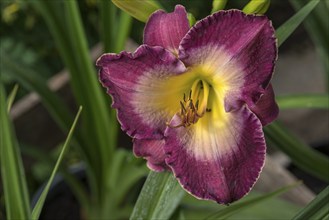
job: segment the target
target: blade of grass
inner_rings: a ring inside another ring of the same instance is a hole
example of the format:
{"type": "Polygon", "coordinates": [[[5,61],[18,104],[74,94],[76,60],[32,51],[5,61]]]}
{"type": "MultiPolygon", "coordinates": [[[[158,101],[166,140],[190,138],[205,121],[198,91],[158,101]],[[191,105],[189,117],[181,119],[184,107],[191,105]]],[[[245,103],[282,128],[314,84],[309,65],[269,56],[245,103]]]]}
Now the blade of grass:
{"type": "Polygon", "coordinates": [[[72,81],[76,84],[81,84],[82,88],[75,91],[84,97],[81,103],[85,103],[86,112],[85,110],[84,124],[82,132],[88,144],[85,149],[89,155],[95,153],[96,158],[94,158],[96,165],[92,164],[92,172],[96,173],[96,186],[98,202],[102,203],[103,197],[107,196],[105,192],[106,188],[106,179],[109,178],[109,174],[108,170],[113,156],[113,152],[116,146],[116,127],[112,125],[110,116],[109,99],[105,92],[101,90],[100,84],[98,80],[95,68],[91,62],[91,58],[89,56],[88,46],[83,27],[77,1],[64,1],[63,4],[65,9],[66,25],[68,33],[68,40],[74,49],[71,53],[75,60],[76,68],[79,72],[72,72],[72,81]]]}
{"type": "MultiPolygon", "coordinates": [[[[109,53],[107,52],[112,52],[117,53],[123,50],[129,34],[131,27],[132,21],[132,17],[122,11],[117,11],[117,7],[110,1],[105,1],[103,0],[99,2],[101,10],[102,28],[102,32],[104,48],[104,52],[109,53]],[[115,24],[117,14],[120,16],[119,24],[115,24]],[[120,27],[119,29],[116,27],[120,27]]],[[[119,128],[116,118],[116,112],[114,109],[110,109],[110,120],[112,123],[111,128],[112,126],[112,136],[117,137],[118,128],[119,128]]],[[[112,177],[108,177],[109,180],[112,177]]]]}
{"type": "Polygon", "coordinates": [[[249,208],[254,205],[261,203],[265,201],[281,194],[299,185],[300,184],[298,181],[297,183],[290,185],[286,186],[275,191],[264,195],[249,199],[245,201],[239,202],[236,203],[226,207],[215,213],[214,213],[206,218],[204,219],[226,219],[231,216],[237,213],[249,208]]]}
{"type": "Polygon", "coordinates": [[[292,219],[294,220],[315,219],[328,219],[329,211],[329,186],[327,186],[323,191],[302,210],[292,219]]]}
{"type": "Polygon", "coordinates": [[[68,124],[72,121],[73,117],[61,99],[54,93],[48,88],[46,80],[32,70],[28,67],[24,66],[19,66],[6,55],[0,54],[1,61],[4,68],[5,69],[11,70],[12,76],[24,86],[27,90],[31,91],[35,91],[40,97],[42,102],[49,112],[57,124],[62,130],[63,132],[67,132],[69,130],[70,124],[68,124]]]}
{"type": "Polygon", "coordinates": [[[328,109],[329,107],[329,95],[325,94],[322,94],[318,95],[288,95],[275,97],[281,110],[283,109],[302,108],[309,108],[324,109],[328,109]]]}
{"type": "MultiPolygon", "coordinates": [[[[108,102],[108,99],[105,99],[105,92],[101,91],[101,89],[94,66],[92,65],[87,42],[82,24],[81,18],[76,1],[64,1],[66,10],[67,28],[70,33],[70,42],[75,49],[72,54],[72,55],[77,58],[76,65],[79,70],[79,72],[72,73],[74,81],[83,84],[83,90],[77,91],[81,94],[84,94],[85,102],[88,103],[88,120],[94,131],[95,141],[99,142],[98,148],[100,148],[101,152],[109,155],[102,155],[104,162],[108,160],[108,156],[112,155],[111,151],[115,147],[113,142],[116,138],[111,133],[112,129],[110,126],[108,102]],[[76,53],[80,56],[74,56],[76,53]],[[84,72],[83,76],[80,75],[84,72]],[[88,87],[88,90],[84,89],[88,87]]],[[[92,150],[96,149],[91,146],[92,150]]],[[[90,128],[88,132],[92,132],[90,128]]]]}
{"type": "Polygon", "coordinates": [[[84,32],[80,14],[78,8],[77,1],[40,1],[26,0],[41,12],[54,38],[59,50],[61,57],[70,71],[71,80],[70,82],[72,86],[74,95],[78,103],[84,106],[85,110],[82,119],[83,125],[79,133],[83,139],[80,144],[83,155],[87,158],[87,169],[88,179],[91,189],[96,201],[100,202],[105,193],[102,185],[107,174],[108,164],[111,160],[113,150],[116,145],[116,129],[111,127],[111,121],[109,109],[109,99],[102,90],[98,81],[96,72],[89,56],[87,41],[84,32]]]}
{"type": "MultiPolygon", "coordinates": [[[[89,102],[84,102],[85,96],[83,92],[88,86],[83,87],[85,83],[81,83],[76,79],[78,74],[80,74],[75,58],[76,56],[74,48],[72,44],[70,44],[70,38],[69,33],[66,29],[66,25],[65,15],[64,17],[66,8],[63,4],[63,1],[41,1],[25,0],[30,4],[38,11],[39,11],[45,20],[50,31],[53,36],[61,56],[67,68],[68,67],[71,78],[70,83],[72,84],[73,90],[74,95],[78,103],[82,104],[85,108],[84,115],[87,115],[89,106],[89,102]],[[60,12],[61,14],[57,13],[60,12]]],[[[88,152],[87,145],[94,144],[92,138],[86,138],[80,143],[83,152],[87,159],[87,163],[91,164],[97,170],[101,170],[97,166],[99,163],[99,156],[97,155],[98,151],[96,150],[88,152]]],[[[91,183],[92,190],[93,189],[95,184],[91,183]]],[[[84,77],[79,76],[82,81],[84,77]]],[[[83,116],[83,122],[85,117],[83,116]]],[[[90,179],[96,179],[95,177],[90,179]]],[[[85,137],[84,135],[81,136],[85,137]]]]}
{"type": "Polygon", "coordinates": [[[277,122],[273,122],[273,123],[265,127],[264,130],[267,140],[271,141],[273,144],[290,157],[293,163],[303,170],[329,183],[329,169],[328,171],[329,163],[329,158],[323,154],[317,152],[294,136],[290,131],[283,126],[277,122]]]}
{"type": "MultiPolygon", "coordinates": [[[[321,1],[317,6],[304,22],[304,24],[309,35],[312,39],[315,44],[318,53],[323,64],[327,79],[327,89],[329,89],[329,40],[328,42],[329,36],[329,25],[328,12],[329,8],[328,4],[329,1],[321,1]]],[[[297,11],[309,1],[301,0],[290,0],[290,2],[297,11]]]]}
{"type": "Polygon", "coordinates": [[[30,206],[28,193],[26,179],[23,166],[19,148],[17,142],[13,129],[11,122],[10,122],[7,110],[7,104],[5,98],[5,91],[3,87],[2,83],[0,83],[0,141],[1,139],[0,148],[0,154],[1,172],[5,202],[6,211],[7,219],[30,219],[30,206]]]}
{"type": "Polygon", "coordinates": [[[130,217],[130,220],[141,219],[168,219],[172,215],[176,208],[179,204],[184,194],[184,191],[178,183],[172,173],[166,172],[158,173],[151,171],[149,174],[136,203],[133,211],[130,217]]]}
{"type": "Polygon", "coordinates": [[[81,204],[81,209],[83,209],[85,214],[88,216],[90,212],[90,206],[91,208],[90,202],[90,198],[88,193],[84,186],[84,183],[82,182],[75,176],[67,170],[65,169],[61,169],[60,172],[61,173],[63,177],[65,182],[70,186],[70,188],[75,196],[79,202],[80,206],[81,204]]]}
{"type": "MultiPolygon", "coordinates": [[[[113,193],[115,193],[115,197],[117,201],[118,205],[122,203],[127,195],[128,192],[134,185],[139,180],[143,177],[147,176],[147,175],[149,171],[147,167],[145,167],[145,164],[140,165],[140,166],[136,164],[133,160],[136,160],[136,158],[131,158],[131,160],[127,163],[122,165],[120,171],[120,175],[116,184],[116,188],[117,190],[113,193]]],[[[130,157],[134,157],[131,154],[130,157]]]]}
{"type": "MultiPolygon", "coordinates": [[[[256,219],[260,220],[265,219],[290,219],[297,214],[296,213],[300,211],[302,207],[298,206],[300,205],[293,204],[279,197],[273,197],[268,199],[249,207],[238,212],[228,218],[229,219],[251,219],[256,219]],[[270,209],[267,207],[271,207],[270,209]],[[280,212],[277,211],[280,210],[280,212]]],[[[204,219],[212,214],[220,211],[227,208],[227,206],[219,205],[213,202],[209,201],[205,201],[199,200],[188,194],[183,198],[183,199],[179,206],[184,212],[186,216],[186,219],[204,219]]],[[[233,205],[253,199],[266,194],[262,193],[255,191],[257,190],[252,190],[249,194],[240,200],[230,205],[233,205]]]]}
{"type": "Polygon", "coordinates": [[[121,207],[121,204],[125,203],[129,194],[128,194],[136,183],[138,181],[143,177],[147,176],[149,169],[145,167],[145,163],[140,163],[141,161],[133,156],[130,151],[125,150],[121,149],[116,149],[115,155],[111,164],[111,178],[108,179],[108,183],[109,191],[111,195],[105,198],[104,206],[103,210],[105,210],[113,216],[114,212],[118,212],[109,209],[111,208],[118,209],[117,207],[121,207]]]}
{"type": "Polygon", "coordinates": [[[128,14],[123,11],[120,11],[120,20],[119,24],[120,30],[117,35],[116,38],[116,44],[114,48],[114,52],[117,53],[123,50],[131,29],[132,21],[132,17],[128,14]]]}
{"type": "Polygon", "coordinates": [[[70,130],[64,144],[56,163],[54,168],[48,181],[47,184],[44,189],[34,208],[33,207],[32,216],[31,214],[32,219],[38,219],[39,217],[44,203],[50,187],[56,174],[58,169],[61,162],[72,137],[73,133],[77,123],[82,110],[82,107],[80,106],[77,114],[74,120],[70,130]]]}
{"type": "MultiPolygon", "coordinates": [[[[329,181],[329,176],[327,171],[325,167],[329,167],[329,159],[325,156],[315,151],[311,148],[305,144],[300,141],[295,137],[285,128],[276,122],[271,124],[264,128],[264,131],[267,137],[270,142],[274,143],[278,148],[288,155],[297,166],[303,170],[317,177],[326,181],[329,181]]],[[[278,41],[278,46],[282,45],[282,44],[305,19],[316,6],[319,2],[319,0],[311,1],[302,8],[293,16],[276,30],[276,34],[278,41]]]]}
{"type": "Polygon", "coordinates": [[[301,9],[293,16],[282,25],[276,30],[276,34],[278,41],[278,46],[280,46],[294,31],[304,20],[316,6],[319,2],[319,0],[312,0],[301,9]]]}
{"type": "Polygon", "coordinates": [[[142,22],[146,22],[151,14],[155,11],[162,8],[161,7],[156,0],[147,1],[139,0],[132,1],[128,0],[112,0],[112,1],[116,6],[130,15],[136,19],[142,22]]]}
{"type": "Polygon", "coordinates": [[[9,112],[14,101],[18,90],[18,86],[19,88],[18,84],[15,84],[14,88],[12,90],[7,99],[7,111],[9,112]]]}
{"type": "MultiPolygon", "coordinates": [[[[75,196],[78,200],[82,208],[85,212],[86,213],[88,213],[88,208],[90,207],[88,194],[81,181],[80,182],[74,174],[72,174],[65,166],[63,167],[59,167],[59,171],[62,176],[64,180],[70,187],[75,196]]],[[[42,164],[43,168],[45,167],[49,168],[49,174],[53,167],[53,166],[56,162],[52,156],[48,152],[41,150],[40,149],[29,145],[24,144],[20,145],[22,146],[21,151],[23,155],[26,155],[32,158],[37,161],[37,162],[42,164]]],[[[57,147],[63,147],[62,143],[57,147]]],[[[73,140],[74,139],[71,139],[71,144],[73,140]]],[[[57,153],[57,148],[56,151],[57,153]]],[[[32,203],[33,205],[33,200],[32,203]]]]}
{"type": "Polygon", "coordinates": [[[114,50],[116,39],[116,35],[117,31],[120,31],[121,27],[116,24],[117,7],[110,1],[104,0],[100,0],[99,3],[100,12],[101,20],[101,32],[102,40],[104,47],[104,51],[105,53],[114,52],[114,50]],[[120,27],[120,29],[117,28],[120,27]]]}

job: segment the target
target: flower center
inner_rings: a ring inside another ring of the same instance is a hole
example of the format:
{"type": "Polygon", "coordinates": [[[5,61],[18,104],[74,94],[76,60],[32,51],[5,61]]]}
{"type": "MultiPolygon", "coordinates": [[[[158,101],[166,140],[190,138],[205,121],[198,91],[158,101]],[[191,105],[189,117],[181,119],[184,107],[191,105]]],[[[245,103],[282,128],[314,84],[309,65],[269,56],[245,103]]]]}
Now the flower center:
{"type": "Polygon", "coordinates": [[[181,119],[181,123],[177,125],[170,125],[168,122],[167,125],[168,126],[172,128],[183,127],[181,126],[187,127],[193,124],[197,123],[198,120],[202,117],[203,117],[206,112],[210,112],[212,110],[208,108],[207,107],[210,89],[211,86],[205,81],[200,79],[196,79],[193,84],[190,91],[188,96],[184,93],[182,102],[181,100],[180,105],[181,107],[179,115],[181,119]]]}

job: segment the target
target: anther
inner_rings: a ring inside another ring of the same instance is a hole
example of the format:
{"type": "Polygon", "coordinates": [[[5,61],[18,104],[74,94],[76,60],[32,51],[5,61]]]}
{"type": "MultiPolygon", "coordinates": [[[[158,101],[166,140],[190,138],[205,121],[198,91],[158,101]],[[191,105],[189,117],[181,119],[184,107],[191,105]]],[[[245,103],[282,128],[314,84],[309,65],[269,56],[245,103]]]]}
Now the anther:
{"type": "Polygon", "coordinates": [[[194,107],[193,102],[194,101],[190,100],[189,107],[190,108],[193,110],[194,110],[194,107]]]}
{"type": "Polygon", "coordinates": [[[188,94],[186,93],[183,94],[183,100],[180,101],[180,112],[179,116],[181,120],[180,124],[176,125],[172,125],[168,122],[166,122],[166,125],[171,128],[186,127],[187,127],[194,124],[198,122],[199,119],[203,117],[206,112],[210,112],[212,110],[209,108],[207,108],[207,105],[209,93],[209,87],[212,87],[208,83],[203,80],[196,80],[193,84],[188,94]]]}
{"type": "Polygon", "coordinates": [[[180,101],[182,111],[183,109],[184,111],[185,113],[186,111],[186,109],[183,103],[180,101]]]}

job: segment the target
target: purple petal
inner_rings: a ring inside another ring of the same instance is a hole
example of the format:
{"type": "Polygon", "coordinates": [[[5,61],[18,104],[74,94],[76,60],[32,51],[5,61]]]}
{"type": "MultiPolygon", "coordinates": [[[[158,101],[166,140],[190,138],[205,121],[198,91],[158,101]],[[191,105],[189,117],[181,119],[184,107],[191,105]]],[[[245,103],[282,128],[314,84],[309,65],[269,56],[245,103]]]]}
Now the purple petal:
{"type": "Polygon", "coordinates": [[[189,29],[189,24],[186,11],[184,7],[180,5],[177,5],[174,12],[170,13],[167,13],[162,10],[157,11],[151,15],[145,27],[144,34],[144,44],[152,46],[161,46],[169,50],[175,54],[178,54],[178,47],[180,42],[189,29]]]}
{"type": "MultiPolygon", "coordinates": [[[[171,168],[182,186],[193,195],[199,198],[204,199],[214,200],[220,203],[228,204],[239,199],[248,193],[258,178],[261,170],[264,164],[266,147],[261,124],[259,120],[247,107],[243,106],[240,110],[229,112],[225,117],[227,120],[225,125],[220,125],[221,122],[212,120],[212,117],[206,118],[202,118],[195,124],[189,127],[172,128],[168,127],[165,132],[166,141],[165,150],[167,154],[166,162],[171,168]]],[[[180,119],[177,115],[171,120],[171,125],[176,125],[180,123],[180,119]]]]}
{"type": "Polygon", "coordinates": [[[279,113],[279,109],[277,104],[275,101],[275,97],[273,89],[271,84],[270,83],[268,87],[267,87],[263,96],[261,96],[257,103],[251,106],[249,106],[250,110],[256,114],[262,123],[263,127],[270,123],[277,118],[279,113]]]}
{"type": "Polygon", "coordinates": [[[257,102],[259,98],[265,91],[271,79],[277,55],[276,39],[274,35],[274,30],[270,21],[265,16],[247,15],[238,10],[231,10],[227,11],[221,11],[205,18],[192,27],[181,42],[179,49],[179,58],[188,66],[196,66],[200,65],[212,67],[213,71],[220,77],[230,78],[229,84],[230,90],[226,98],[225,103],[227,111],[240,108],[243,103],[250,105],[257,102]],[[225,58],[224,62],[222,59],[223,55],[225,58]],[[229,70],[234,69],[233,73],[229,70]]]}
{"type": "Polygon", "coordinates": [[[133,148],[135,156],[145,158],[147,161],[147,166],[151,169],[158,172],[163,171],[169,169],[165,162],[165,156],[164,147],[165,143],[164,139],[158,140],[150,140],[142,139],[144,140],[134,139],[133,141],[134,145],[133,148]]]}
{"type": "Polygon", "coordinates": [[[151,47],[143,45],[137,49],[135,53],[131,53],[123,52],[119,54],[106,54],[100,57],[97,61],[97,66],[101,67],[99,74],[102,85],[107,88],[107,92],[112,96],[113,100],[112,107],[116,108],[118,113],[118,118],[122,128],[129,135],[134,138],[141,139],[159,139],[163,138],[163,132],[166,126],[166,122],[172,117],[172,113],[167,110],[166,105],[168,105],[164,97],[166,94],[168,79],[185,71],[185,67],[174,55],[163,48],[159,47],[151,47]]]}

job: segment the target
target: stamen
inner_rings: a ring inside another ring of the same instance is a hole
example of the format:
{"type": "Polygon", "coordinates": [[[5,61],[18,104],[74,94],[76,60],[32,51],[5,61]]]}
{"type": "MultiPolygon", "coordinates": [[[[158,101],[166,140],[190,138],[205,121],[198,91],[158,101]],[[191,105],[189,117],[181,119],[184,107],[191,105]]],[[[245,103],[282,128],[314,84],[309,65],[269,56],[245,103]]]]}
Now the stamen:
{"type": "Polygon", "coordinates": [[[181,109],[184,111],[182,112],[186,112],[186,109],[183,103],[180,101],[181,107],[181,109]]]}
{"type": "Polygon", "coordinates": [[[169,128],[187,127],[193,124],[197,123],[198,120],[203,117],[203,115],[207,112],[211,112],[211,108],[207,108],[209,94],[211,86],[206,81],[198,79],[199,80],[195,80],[189,92],[188,98],[185,97],[187,97],[185,93],[183,95],[183,99],[180,103],[181,108],[180,113],[181,123],[177,125],[171,125],[168,121],[166,124],[169,128]],[[196,102],[193,101],[196,100],[196,102]]]}

